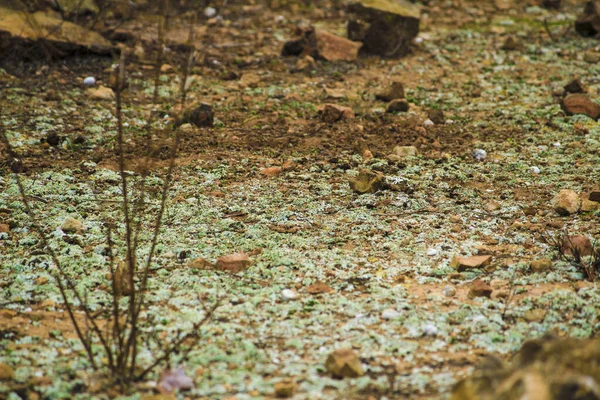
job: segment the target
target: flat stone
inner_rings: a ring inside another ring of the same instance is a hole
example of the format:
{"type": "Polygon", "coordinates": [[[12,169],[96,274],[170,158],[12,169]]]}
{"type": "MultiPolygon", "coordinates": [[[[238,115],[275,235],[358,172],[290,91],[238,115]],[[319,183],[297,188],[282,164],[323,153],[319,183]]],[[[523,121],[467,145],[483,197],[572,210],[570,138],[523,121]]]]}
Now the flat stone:
{"type": "Polygon", "coordinates": [[[99,100],[109,100],[111,101],[115,99],[115,92],[111,88],[101,85],[96,88],[87,89],[85,93],[92,99],[99,100]]]}
{"type": "Polygon", "coordinates": [[[462,257],[458,256],[454,256],[450,264],[450,266],[460,272],[470,269],[480,268],[489,265],[492,259],[492,255],[479,255],[481,256],[462,257]]]}
{"type": "Polygon", "coordinates": [[[215,266],[217,269],[234,273],[242,272],[248,269],[251,263],[248,256],[243,253],[234,253],[229,255],[228,255],[217,258],[215,266]]]}

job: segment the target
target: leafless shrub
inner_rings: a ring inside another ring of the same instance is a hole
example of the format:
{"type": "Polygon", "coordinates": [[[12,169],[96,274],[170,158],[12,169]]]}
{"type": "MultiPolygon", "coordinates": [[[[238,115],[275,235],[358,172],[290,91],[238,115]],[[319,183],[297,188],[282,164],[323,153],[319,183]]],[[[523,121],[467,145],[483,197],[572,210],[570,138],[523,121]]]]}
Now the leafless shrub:
{"type": "Polygon", "coordinates": [[[590,282],[595,282],[600,276],[600,248],[598,248],[597,241],[591,241],[586,237],[582,235],[571,235],[564,231],[560,236],[553,236],[549,233],[550,243],[557,252],[561,259],[576,267],[578,271],[582,272],[590,282]]]}

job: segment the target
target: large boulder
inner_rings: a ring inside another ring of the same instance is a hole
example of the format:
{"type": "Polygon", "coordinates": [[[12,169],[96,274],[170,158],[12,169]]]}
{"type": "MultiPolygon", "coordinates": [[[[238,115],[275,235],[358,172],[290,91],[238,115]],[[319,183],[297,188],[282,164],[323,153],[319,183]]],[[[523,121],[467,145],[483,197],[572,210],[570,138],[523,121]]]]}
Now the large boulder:
{"type": "Polygon", "coordinates": [[[40,11],[33,13],[27,13],[12,9],[0,7],[0,50],[8,54],[15,49],[33,48],[39,50],[29,54],[29,57],[64,54],[83,50],[108,55],[113,48],[112,44],[98,33],[75,24],[61,19],[52,13],[40,11]]]}
{"type": "Polygon", "coordinates": [[[354,41],[359,41],[364,44],[360,51],[385,57],[401,57],[409,52],[411,42],[419,32],[420,12],[419,7],[405,0],[360,0],[349,5],[348,38],[354,41]]]}

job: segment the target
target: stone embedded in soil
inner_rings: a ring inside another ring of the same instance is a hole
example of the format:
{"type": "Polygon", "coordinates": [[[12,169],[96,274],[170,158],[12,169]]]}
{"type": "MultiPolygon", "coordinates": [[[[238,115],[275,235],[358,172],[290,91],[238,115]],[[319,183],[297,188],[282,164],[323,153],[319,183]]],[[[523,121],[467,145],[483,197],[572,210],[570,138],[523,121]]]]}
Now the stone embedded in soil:
{"type": "Polygon", "coordinates": [[[303,71],[315,69],[316,65],[314,58],[309,55],[305,55],[305,56],[300,58],[296,61],[295,68],[296,71],[303,71]]]}
{"type": "Polygon", "coordinates": [[[600,104],[596,103],[590,99],[586,94],[571,94],[566,96],[561,102],[561,107],[567,115],[582,114],[586,115],[591,118],[597,120],[600,118],[600,104]]]}
{"type": "Polygon", "coordinates": [[[394,309],[393,309],[390,308],[386,309],[382,312],[381,317],[384,319],[389,320],[398,318],[401,314],[397,311],[394,309]]]}
{"type": "Polygon", "coordinates": [[[482,161],[486,159],[487,155],[487,153],[485,150],[481,149],[474,149],[471,154],[474,159],[478,161],[482,161]]]}
{"type": "Polygon", "coordinates": [[[442,294],[446,297],[454,297],[456,294],[456,289],[454,286],[450,285],[446,285],[442,290],[442,294]]]}
{"type": "Polygon", "coordinates": [[[481,256],[462,257],[458,256],[454,256],[451,262],[450,261],[450,266],[460,272],[470,269],[481,268],[486,266],[490,264],[492,259],[492,255],[479,255],[481,256]]]}
{"type": "Polygon", "coordinates": [[[407,100],[403,99],[395,99],[390,101],[386,108],[386,113],[406,112],[409,110],[410,106],[407,100]]]}
{"type": "Polygon", "coordinates": [[[289,301],[298,299],[298,293],[291,289],[283,289],[281,293],[283,299],[289,301]]]}
{"type": "Polygon", "coordinates": [[[265,168],[261,170],[261,174],[268,177],[274,177],[280,175],[283,171],[282,167],[268,167],[270,168],[265,168]]]}
{"type": "Polygon", "coordinates": [[[324,122],[331,123],[336,122],[342,120],[347,120],[354,119],[354,113],[351,108],[328,103],[323,106],[321,113],[321,118],[324,122]]]}
{"type": "Polygon", "coordinates": [[[0,224],[0,233],[6,233],[10,231],[10,227],[9,224],[5,224],[4,223],[0,224]]]}
{"type": "Polygon", "coordinates": [[[13,380],[15,376],[15,373],[12,367],[5,363],[0,363],[0,381],[6,381],[13,380]]]}
{"type": "Polygon", "coordinates": [[[552,266],[552,260],[545,258],[541,258],[543,259],[537,259],[532,261],[530,265],[531,268],[533,272],[544,272],[549,270],[552,266]]]}
{"type": "Polygon", "coordinates": [[[589,193],[588,198],[591,201],[596,202],[600,202],[600,189],[597,189],[593,190],[589,193]]]}
{"type": "Polygon", "coordinates": [[[420,8],[406,0],[359,0],[348,5],[348,22],[347,27],[349,39],[363,42],[362,52],[387,57],[401,57],[408,53],[412,42],[419,32],[420,14],[420,8]]]}
{"type": "Polygon", "coordinates": [[[521,46],[520,42],[513,36],[511,35],[512,36],[508,36],[501,47],[502,50],[509,51],[513,51],[518,50],[521,46]]]}
{"type": "Polygon", "coordinates": [[[568,255],[589,256],[594,253],[594,247],[591,242],[589,238],[583,235],[567,235],[562,238],[561,243],[561,247],[560,249],[562,253],[568,255]]]}
{"type": "Polygon", "coordinates": [[[587,90],[583,84],[579,79],[573,79],[573,80],[568,83],[568,84],[564,86],[564,92],[570,94],[585,93],[587,90]]]}
{"type": "Polygon", "coordinates": [[[600,53],[593,51],[587,51],[584,53],[583,60],[586,62],[591,64],[595,64],[599,62],[600,62],[600,53]]]}
{"type": "Polygon", "coordinates": [[[598,35],[600,32],[600,0],[589,0],[586,4],[581,14],[579,14],[575,22],[575,28],[576,32],[585,37],[590,37],[598,35]]]}
{"type": "Polygon", "coordinates": [[[430,109],[428,113],[428,118],[436,124],[444,124],[446,121],[443,111],[438,109],[430,109]]]}
{"type": "Polygon", "coordinates": [[[404,87],[402,83],[398,81],[393,81],[386,90],[379,93],[375,94],[376,99],[388,102],[398,99],[405,99],[404,87]]]}
{"type": "Polygon", "coordinates": [[[71,217],[67,217],[63,222],[61,226],[61,230],[64,232],[68,234],[79,234],[83,233],[86,229],[86,228],[82,222],[76,219],[71,217]]]}
{"type": "Polygon", "coordinates": [[[298,385],[292,380],[288,379],[289,380],[284,380],[280,382],[275,383],[274,387],[275,391],[275,398],[292,398],[297,390],[298,385]]]}
{"type": "Polygon", "coordinates": [[[386,156],[387,160],[394,162],[398,162],[406,159],[410,157],[416,157],[418,154],[418,149],[414,146],[395,146],[392,153],[386,156]]]}
{"type": "Polygon", "coordinates": [[[60,142],[60,136],[55,132],[50,132],[46,137],[46,143],[47,143],[51,146],[57,146],[60,142]]]}
{"type": "Polygon", "coordinates": [[[248,256],[244,253],[240,252],[224,256],[218,257],[216,261],[215,268],[223,271],[227,271],[231,273],[235,273],[242,272],[248,269],[251,263],[248,256]]]}
{"type": "Polygon", "coordinates": [[[306,291],[310,294],[319,294],[328,293],[332,291],[333,289],[326,284],[322,282],[317,282],[313,284],[312,284],[307,287],[306,286],[306,291]]]}
{"type": "Polygon", "coordinates": [[[355,378],[364,375],[364,371],[360,361],[352,349],[340,349],[334,351],[328,355],[325,365],[328,372],[335,378],[355,378]]]}
{"type": "Polygon", "coordinates": [[[196,258],[187,265],[191,268],[204,270],[205,269],[210,269],[214,267],[212,263],[207,260],[203,258],[196,258]]]}
{"type": "Polygon", "coordinates": [[[539,323],[543,321],[547,313],[547,310],[538,308],[534,309],[526,310],[523,314],[523,319],[528,322],[535,322],[539,323]]]}
{"type": "Polygon", "coordinates": [[[357,59],[359,50],[362,44],[347,39],[319,29],[312,28],[304,29],[299,31],[300,37],[285,43],[281,52],[282,56],[310,56],[314,59],[322,59],[328,61],[353,61],[357,59]]]}
{"type": "Polygon", "coordinates": [[[373,171],[365,169],[361,169],[357,177],[351,178],[349,182],[351,189],[355,192],[361,194],[374,193],[384,188],[386,181],[385,176],[381,172],[377,171],[373,171]]]}
{"type": "Polygon", "coordinates": [[[576,213],[580,209],[581,205],[581,200],[579,196],[575,191],[568,189],[562,189],[555,197],[552,202],[554,210],[560,215],[564,216],[576,213]]]}
{"type": "Polygon", "coordinates": [[[115,100],[115,94],[112,88],[101,85],[96,88],[91,88],[86,90],[86,93],[90,99],[99,100],[115,100]]]}
{"type": "Polygon", "coordinates": [[[472,299],[478,297],[483,297],[490,298],[493,291],[492,287],[481,279],[477,279],[471,283],[468,294],[468,297],[472,299]]]}
{"type": "Polygon", "coordinates": [[[177,122],[177,126],[187,123],[193,124],[198,127],[212,127],[214,122],[214,112],[212,108],[209,104],[205,103],[197,103],[187,108],[183,113],[177,122]]]}

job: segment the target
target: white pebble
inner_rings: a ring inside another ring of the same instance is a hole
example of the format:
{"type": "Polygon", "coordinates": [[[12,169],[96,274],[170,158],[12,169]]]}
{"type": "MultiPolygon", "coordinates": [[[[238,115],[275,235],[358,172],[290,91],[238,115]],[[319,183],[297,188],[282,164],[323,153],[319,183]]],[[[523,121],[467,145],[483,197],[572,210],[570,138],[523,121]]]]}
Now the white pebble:
{"type": "Polygon", "coordinates": [[[532,166],[531,168],[531,172],[535,174],[539,174],[541,172],[539,168],[536,166],[532,166]]]}
{"type": "Polygon", "coordinates": [[[282,15],[277,15],[279,16],[275,17],[275,22],[280,23],[281,23],[285,21],[285,17],[282,15]]]}
{"type": "Polygon", "coordinates": [[[382,318],[388,320],[395,319],[399,317],[400,315],[401,314],[397,311],[393,309],[385,309],[382,313],[382,318]]]}
{"type": "Polygon", "coordinates": [[[298,298],[298,294],[293,290],[289,289],[283,289],[281,293],[283,299],[286,300],[295,300],[298,298]]]}
{"type": "Polygon", "coordinates": [[[91,86],[95,85],[96,81],[94,77],[90,76],[88,76],[83,80],[83,84],[87,86],[91,86]]]}
{"type": "Polygon", "coordinates": [[[418,38],[417,36],[414,40],[414,42],[418,44],[423,42],[424,41],[423,37],[418,36],[418,38]]]}
{"type": "Polygon", "coordinates": [[[204,14],[206,18],[212,18],[216,16],[217,12],[217,10],[213,7],[208,7],[204,9],[204,14]]]}
{"type": "Polygon", "coordinates": [[[454,297],[456,293],[456,290],[454,286],[450,285],[446,285],[442,290],[443,295],[447,297],[454,297]]]}
{"type": "Polygon", "coordinates": [[[444,122],[447,124],[453,124],[454,122],[455,121],[451,119],[448,119],[444,122]]]}
{"type": "Polygon", "coordinates": [[[424,127],[425,126],[431,126],[435,124],[431,119],[428,119],[423,122],[424,127]]]}
{"type": "Polygon", "coordinates": [[[481,149],[476,149],[472,151],[472,157],[478,161],[483,161],[487,157],[487,153],[485,150],[481,149]]]}
{"type": "Polygon", "coordinates": [[[426,336],[436,336],[438,333],[439,332],[437,327],[435,325],[431,324],[426,324],[423,328],[423,334],[426,336]]]}
{"type": "Polygon", "coordinates": [[[553,145],[555,147],[560,147],[561,145],[561,143],[559,142],[554,142],[553,145]]]}
{"type": "Polygon", "coordinates": [[[428,249],[426,253],[428,257],[429,256],[434,256],[438,254],[438,251],[436,249],[432,248],[428,249]]]}
{"type": "Polygon", "coordinates": [[[487,322],[487,318],[485,316],[478,314],[473,316],[472,321],[477,324],[481,324],[487,322]]]}

